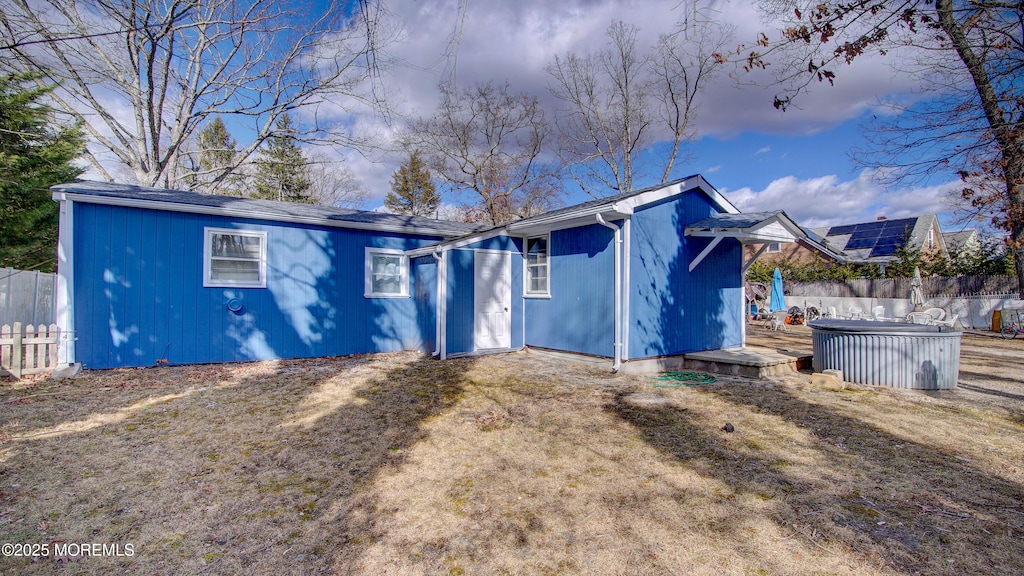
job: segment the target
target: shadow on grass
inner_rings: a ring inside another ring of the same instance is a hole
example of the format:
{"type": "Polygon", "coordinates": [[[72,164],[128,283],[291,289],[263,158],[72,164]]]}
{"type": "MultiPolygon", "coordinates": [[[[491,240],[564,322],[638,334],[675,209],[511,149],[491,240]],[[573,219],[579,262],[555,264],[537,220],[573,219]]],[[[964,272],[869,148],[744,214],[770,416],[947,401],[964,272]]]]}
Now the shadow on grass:
{"type": "MultiPolygon", "coordinates": [[[[796,464],[779,460],[777,451],[740,450],[743,430],[728,438],[688,409],[662,405],[636,405],[622,393],[606,409],[635,427],[647,443],[706,477],[720,481],[740,493],[767,495],[776,503],[768,517],[785,532],[796,533],[820,546],[850,551],[860,558],[908,574],[997,574],[1024,573],[1024,490],[1020,485],[986,474],[949,454],[817,404],[806,402],[782,389],[772,387],[720,385],[704,388],[732,408],[783,420],[777,441],[781,447],[793,439],[782,429],[792,425],[807,433],[820,465],[796,464]]],[[[731,535],[750,512],[736,506],[735,515],[714,529],[731,535]]]]}
{"type": "MultiPolygon", "coordinates": [[[[968,384],[963,382],[959,382],[957,387],[967,390],[984,394],[1021,401],[1024,401],[1024,395],[1020,394],[1015,394],[972,384],[968,384]]],[[[992,380],[998,380],[1010,382],[1020,382],[1017,380],[1002,378],[997,376],[977,374],[974,380],[976,381],[980,378],[992,380]]]]}
{"type": "MultiPolygon", "coordinates": [[[[19,449],[0,462],[0,506],[14,529],[4,531],[11,543],[86,542],[132,544],[135,552],[131,557],[4,559],[4,574],[91,573],[120,571],[169,574],[220,573],[324,574],[357,559],[361,544],[368,544],[379,505],[364,490],[378,477],[403,465],[409,448],[424,437],[423,422],[450,409],[462,395],[462,378],[473,359],[444,361],[405,353],[274,363],[273,368],[245,376],[227,386],[197,387],[195,382],[181,381],[177,389],[194,392],[133,410],[122,419],[78,432],[19,442],[19,449]]],[[[117,396],[97,413],[120,413],[117,396]]],[[[167,395],[175,390],[168,384],[154,388],[153,395],[167,395]]]]}

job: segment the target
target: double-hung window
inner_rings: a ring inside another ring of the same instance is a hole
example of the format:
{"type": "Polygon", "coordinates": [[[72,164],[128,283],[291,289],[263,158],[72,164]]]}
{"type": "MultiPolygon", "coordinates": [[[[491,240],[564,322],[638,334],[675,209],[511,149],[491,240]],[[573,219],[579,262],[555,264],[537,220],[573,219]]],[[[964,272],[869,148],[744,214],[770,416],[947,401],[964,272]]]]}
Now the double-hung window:
{"type": "Polygon", "coordinates": [[[204,287],[245,287],[266,288],[267,233],[262,231],[213,228],[204,228],[204,287]]]}
{"type": "Polygon", "coordinates": [[[367,248],[365,252],[365,297],[383,298],[392,297],[407,297],[409,293],[409,261],[407,256],[400,250],[373,248],[367,248]]]}
{"type": "Polygon", "coordinates": [[[550,296],[549,273],[549,237],[545,236],[526,238],[526,272],[525,276],[527,296],[550,296]]]}

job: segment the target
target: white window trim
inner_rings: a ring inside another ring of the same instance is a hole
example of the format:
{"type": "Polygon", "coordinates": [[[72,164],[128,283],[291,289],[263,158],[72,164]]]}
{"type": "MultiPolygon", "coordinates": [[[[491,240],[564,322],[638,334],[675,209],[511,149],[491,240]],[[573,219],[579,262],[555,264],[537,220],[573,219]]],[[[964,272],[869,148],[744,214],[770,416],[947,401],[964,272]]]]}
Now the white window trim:
{"type": "Polygon", "coordinates": [[[409,257],[403,250],[395,249],[365,247],[364,270],[364,298],[409,298],[409,286],[410,268],[409,257]],[[401,293],[377,293],[373,292],[372,274],[372,258],[374,255],[397,256],[401,256],[400,265],[400,287],[401,293]]]}
{"type": "Polygon", "coordinates": [[[767,243],[767,247],[765,252],[769,254],[775,253],[779,253],[782,251],[781,244],[782,243],[776,242],[772,243],[767,243]],[[772,247],[776,247],[773,249],[772,247]]]}
{"type": "Polygon", "coordinates": [[[536,235],[523,238],[523,294],[524,298],[551,298],[551,236],[548,232],[547,234],[536,235]],[[545,266],[547,274],[547,286],[544,292],[530,292],[529,257],[528,244],[531,239],[545,238],[547,249],[545,266]]]}
{"type": "Polygon", "coordinates": [[[224,287],[241,288],[266,288],[267,280],[267,232],[248,229],[204,227],[203,279],[203,287],[208,288],[224,287]],[[211,278],[212,270],[212,239],[215,234],[257,237],[260,238],[259,280],[254,282],[223,280],[215,280],[211,278]]]}

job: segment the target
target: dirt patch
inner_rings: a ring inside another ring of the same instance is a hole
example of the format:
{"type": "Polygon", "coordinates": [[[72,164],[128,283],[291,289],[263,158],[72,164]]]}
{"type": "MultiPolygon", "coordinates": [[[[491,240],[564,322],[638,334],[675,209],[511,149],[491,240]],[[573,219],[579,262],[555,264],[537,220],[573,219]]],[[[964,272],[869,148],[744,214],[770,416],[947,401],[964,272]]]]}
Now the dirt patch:
{"type": "MultiPolygon", "coordinates": [[[[91,372],[71,382],[0,387],[0,540],[19,544],[94,543],[132,544],[133,556],[0,558],[4,574],[162,573],[373,574],[1024,574],[1024,428],[1012,404],[983,391],[931,396],[873,388],[824,393],[811,388],[806,374],[764,381],[721,376],[715,384],[665,389],[643,376],[613,376],[598,369],[528,353],[440,361],[406,353],[344,358],[91,372]]],[[[1024,397],[1020,370],[979,369],[991,379],[963,382],[1024,397]]]]}

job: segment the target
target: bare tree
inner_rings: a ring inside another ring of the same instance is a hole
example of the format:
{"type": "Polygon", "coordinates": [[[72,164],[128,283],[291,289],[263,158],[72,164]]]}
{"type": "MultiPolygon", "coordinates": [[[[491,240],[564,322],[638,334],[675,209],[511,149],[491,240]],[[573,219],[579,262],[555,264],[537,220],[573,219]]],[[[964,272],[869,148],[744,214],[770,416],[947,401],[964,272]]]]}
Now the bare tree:
{"type": "Polygon", "coordinates": [[[295,136],[304,140],[328,140],[348,145],[358,144],[351,135],[318,122],[315,110],[328,101],[333,107],[376,102],[372,81],[380,69],[379,50],[389,37],[380,22],[383,13],[375,0],[360,0],[355,10],[348,1],[302,5],[296,2],[214,0],[51,0],[40,2],[9,0],[2,9],[0,69],[10,72],[38,71],[46,76],[40,80],[61,86],[51,94],[51,105],[80,122],[92,141],[85,158],[100,175],[112,179],[97,155],[106,151],[132,171],[140,184],[185,187],[184,145],[198,128],[216,114],[233,126],[242,126],[252,140],[214,180],[222,178],[251,156],[272,133],[279,117],[290,111],[310,111],[293,117],[308,119],[295,136]]]}
{"type": "Polygon", "coordinates": [[[440,85],[442,99],[434,116],[413,121],[408,139],[410,148],[419,149],[430,167],[452,190],[472,193],[478,209],[468,211],[469,218],[495,224],[501,224],[544,209],[556,202],[557,188],[548,184],[554,175],[540,160],[548,133],[548,127],[537,99],[524,94],[511,94],[508,86],[482,82],[462,91],[447,84],[440,85]]]}
{"type": "Polygon", "coordinates": [[[893,115],[879,126],[868,151],[858,157],[864,164],[889,167],[888,173],[893,179],[913,178],[939,171],[955,171],[964,181],[962,198],[1008,233],[1008,247],[1013,251],[1020,289],[1024,293],[1024,86],[1024,3],[999,1],[909,0],[898,2],[859,0],[847,3],[812,2],[777,2],[772,5],[774,16],[788,16],[777,40],[761,33],[754,46],[741,46],[736,52],[747,71],[767,68],[770,63],[776,64],[775,78],[783,92],[775,97],[775,107],[785,110],[813,81],[833,83],[842,64],[848,64],[865,55],[900,50],[903,73],[912,72],[922,83],[918,101],[908,106],[894,106],[893,115]]]}
{"type": "Polygon", "coordinates": [[[312,153],[307,166],[307,176],[310,182],[309,194],[317,204],[345,208],[362,208],[370,194],[352,171],[340,161],[332,161],[325,155],[321,153],[312,153]]]}
{"type": "Polygon", "coordinates": [[[555,81],[550,91],[568,106],[556,119],[562,139],[559,143],[560,156],[581,188],[594,197],[605,196],[605,191],[630,192],[637,175],[636,157],[660,141],[671,142],[660,173],[661,183],[667,181],[681,151],[683,142],[692,137],[692,123],[697,109],[696,98],[703,86],[720,68],[722,62],[714,57],[730,33],[730,29],[710,22],[661,36],[653,52],[644,52],[637,45],[638,27],[620,22],[613,22],[606,31],[610,47],[587,55],[569,54],[557,57],[546,69],[555,81]]]}

